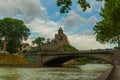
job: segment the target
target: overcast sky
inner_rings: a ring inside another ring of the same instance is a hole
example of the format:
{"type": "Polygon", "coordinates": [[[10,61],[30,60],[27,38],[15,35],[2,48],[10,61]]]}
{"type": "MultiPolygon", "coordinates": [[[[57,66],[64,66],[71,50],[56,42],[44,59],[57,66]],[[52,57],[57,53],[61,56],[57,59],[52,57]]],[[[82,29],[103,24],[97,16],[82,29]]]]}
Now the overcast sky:
{"type": "Polygon", "coordinates": [[[30,28],[31,32],[31,37],[26,41],[30,43],[32,42],[30,41],[39,36],[43,36],[46,38],[54,39],[54,34],[56,33],[60,26],[63,28],[65,33],[68,37],[68,39],[71,45],[72,45],[78,49],[80,50],[97,49],[109,48],[111,46],[107,44],[105,44],[103,45],[96,41],[94,33],[92,29],[96,22],[101,20],[101,18],[99,15],[99,13],[102,6],[103,8],[103,1],[102,3],[98,2],[96,2],[93,0],[87,0],[90,2],[91,8],[88,9],[84,12],[82,12],[80,7],[81,6],[77,5],[76,0],[71,0],[74,1],[71,8],[73,9],[67,14],[60,14],[59,11],[59,7],[56,6],[56,1],[58,0],[0,0],[0,19],[7,17],[10,17],[20,19],[24,21],[28,28],[30,28]]]}

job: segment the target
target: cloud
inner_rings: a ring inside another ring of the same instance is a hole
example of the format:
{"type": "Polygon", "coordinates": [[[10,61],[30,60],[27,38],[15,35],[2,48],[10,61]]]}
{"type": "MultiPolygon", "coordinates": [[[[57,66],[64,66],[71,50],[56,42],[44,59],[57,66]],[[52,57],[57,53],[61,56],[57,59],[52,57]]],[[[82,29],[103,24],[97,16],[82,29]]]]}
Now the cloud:
{"type": "Polygon", "coordinates": [[[29,45],[33,46],[32,41],[35,40],[30,38],[26,40],[21,41],[24,43],[29,43],[29,45]]]}
{"type": "Polygon", "coordinates": [[[32,45],[32,41],[37,37],[42,36],[40,37],[45,37],[47,39],[48,38],[53,39],[55,34],[56,34],[58,29],[59,29],[59,25],[61,25],[53,21],[48,21],[50,20],[47,21],[39,19],[35,19],[35,20],[31,22],[26,24],[30,29],[30,30],[32,34],[35,33],[37,33],[35,35],[31,35],[29,39],[26,41],[22,41],[25,42],[26,42],[30,44],[31,45],[32,45]]]}
{"type": "Polygon", "coordinates": [[[69,16],[63,19],[64,21],[65,26],[70,27],[76,27],[85,26],[89,24],[95,24],[96,21],[97,23],[97,18],[94,16],[88,17],[90,18],[85,18],[81,16],[73,11],[70,11],[69,15],[67,15],[69,16]]]}
{"type": "MultiPolygon", "coordinates": [[[[95,36],[94,34],[93,36],[93,32],[89,31],[85,31],[84,33],[80,34],[66,34],[68,37],[68,39],[71,45],[72,45],[78,49],[81,50],[96,49],[102,49],[107,48],[110,46],[101,44],[100,43],[96,41],[95,36]]],[[[34,33],[34,32],[38,34],[40,35],[38,36],[42,36],[52,39],[54,38],[55,33],[57,33],[57,31],[59,28],[59,24],[53,21],[44,21],[37,19],[36,20],[26,25],[30,27],[32,33],[34,33]]],[[[30,44],[30,41],[33,39],[28,40],[28,42],[29,42],[30,44]]]]}
{"type": "Polygon", "coordinates": [[[107,45],[100,44],[100,43],[96,41],[95,36],[96,35],[85,35],[87,34],[82,35],[78,34],[73,34],[75,35],[71,35],[67,36],[69,37],[70,44],[74,46],[75,47],[80,50],[85,50],[96,49],[100,49],[111,48],[106,44],[107,45]]]}
{"type": "Polygon", "coordinates": [[[35,20],[28,24],[26,24],[30,29],[32,33],[36,33],[40,35],[38,36],[42,35],[40,36],[45,36],[49,38],[53,38],[55,33],[57,33],[58,27],[59,29],[59,24],[53,21],[45,21],[38,19],[35,20]]]}
{"type": "Polygon", "coordinates": [[[43,18],[47,15],[44,14],[46,14],[46,10],[42,5],[39,0],[0,0],[0,15],[3,17],[12,17],[19,18],[25,21],[25,22],[29,22],[37,18],[43,18]]]}
{"type": "Polygon", "coordinates": [[[54,16],[55,14],[55,17],[57,17],[61,14],[59,12],[55,12],[54,16]]]}
{"type": "MultiPolygon", "coordinates": [[[[11,17],[20,19],[24,20],[26,25],[30,28],[32,34],[35,33],[38,35],[36,36],[41,36],[53,39],[55,34],[55,32],[56,34],[58,29],[60,25],[60,24],[54,21],[53,21],[46,19],[48,17],[47,13],[46,8],[44,8],[40,1],[41,0],[0,0],[0,17],[11,17]]],[[[91,34],[88,35],[88,33],[89,31],[84,34],[69,34],[68,37],[69,40],[71,45],[75,46],[78,50],[89,49],[104,48],[108,47],[107,45],[103,45],[99,43],[95,40],[95,36],[91,34]]],[[[70,27],[87,26],[89,24],[94,24],[97,20],[95,16],[92,16],[88,18],[81,17],[81,16],[73,11],[70,11],[70,12],[67,17],[64,18],[64,26],[70,27]]],[[[31,35],[31,38],[30,38],[26,41],[30,44],[33,39],[34,35],[31,35]]],[[[60,15],[57,11],[55,14],[55,17],[58,17],[60,15]]],[[[68,33],[71,31],[67,31],[68,33]]]]}

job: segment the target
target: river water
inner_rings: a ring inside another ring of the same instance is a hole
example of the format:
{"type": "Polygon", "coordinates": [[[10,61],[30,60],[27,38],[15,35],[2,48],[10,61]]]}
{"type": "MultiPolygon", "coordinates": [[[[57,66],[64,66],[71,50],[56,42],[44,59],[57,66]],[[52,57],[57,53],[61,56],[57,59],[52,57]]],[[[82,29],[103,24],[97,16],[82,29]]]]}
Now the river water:
{"type": "Polygon", "coordinates": [[[65,67],[59,68],[52,67],[48,68],[49,67],[45,68],[17,68],[5,67],[1,67],[0,70],[0,80],[92,80],[96,78],[102,74],[106,69],[110,67],[110,65],[108,64],[86,64],[86,65],[71,67],[72,68],[68,67],[70,68],[65,67]]]}

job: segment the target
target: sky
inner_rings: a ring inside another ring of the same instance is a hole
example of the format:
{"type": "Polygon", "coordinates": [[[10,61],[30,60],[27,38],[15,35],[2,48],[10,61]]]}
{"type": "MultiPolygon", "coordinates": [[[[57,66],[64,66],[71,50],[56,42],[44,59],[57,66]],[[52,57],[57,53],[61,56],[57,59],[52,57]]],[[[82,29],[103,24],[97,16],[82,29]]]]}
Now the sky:
{"type": "Polygon", "coordinates": [[[26,42],[30,43],[31,45],[31,41],[40,36],[43,37],[53,39],[55,34],[60,27],[62,27],[64,31],[64,32],[68,37],[69,43],[73,46],[80,50],[84,50],[99,49],[109,48],[112,46],[108,44],[102,44],[96,41],[95,36],[93,29],[93,27],[96,23],[102,19],[99,14],[101,9],[104,5],[103,6],[103,2],[97,2],[94,0],[86,0],[90,3],[91,7],[92,8],[88,8],[85,12],[83,12],[81,7],[76,3],[78,1],[76,0],[72,0],[73,2],[72,6],[71,7],[71,11],[67,14],[60,14],[59,12],[60,8],[56,6],[56,1],[58,0],[0,0],[0,19],[2,19],[6,17],[10,17],[23,20],[24,21],[26,26],[30,29],[31,34],[29,38],[26,42]]]}

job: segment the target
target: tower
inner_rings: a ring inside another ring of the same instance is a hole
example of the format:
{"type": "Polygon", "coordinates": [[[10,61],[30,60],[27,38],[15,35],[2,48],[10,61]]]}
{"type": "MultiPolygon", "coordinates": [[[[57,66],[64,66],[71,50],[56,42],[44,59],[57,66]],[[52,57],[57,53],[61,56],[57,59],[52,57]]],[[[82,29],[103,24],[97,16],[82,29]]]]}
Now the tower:
{"type": "Polygon", "coordinates": [[[63,34],[63,29],[60,27],[58,31],[58,34],[63,34]]]}
{"type": "Polygon", "coordinates": [[[67,37],[64,33],[62,28],[60,27],[58,30],[58,34],[55,34],[54,42],[57,44],[65,45],[69,44],[68,41],[67,37]]]}

